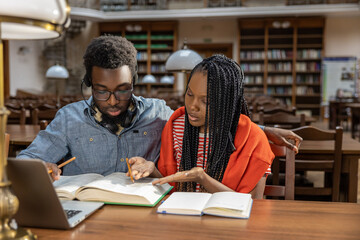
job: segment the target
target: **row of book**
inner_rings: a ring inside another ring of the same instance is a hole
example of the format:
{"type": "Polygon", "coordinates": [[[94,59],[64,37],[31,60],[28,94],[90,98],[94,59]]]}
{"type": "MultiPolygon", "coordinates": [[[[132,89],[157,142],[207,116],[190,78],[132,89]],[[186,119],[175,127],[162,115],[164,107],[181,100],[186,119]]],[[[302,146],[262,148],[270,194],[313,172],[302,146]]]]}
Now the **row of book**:
{"type": "Polygon", "coordinates": [[[322,50],[318,49],[299,49],[297,52],[297,58],[300,59],[320,59],[322,54],[322,50]]]}
{"type": "Polygon", "coordinates": [[[274,94],[281,94],[279,95],[283,94],[290,95],[292,94],[292,88],[290,87],[268,87],[267,89],[267,93],[271,95],[274,94]]]}
{"type": "Polygon", "coordinates": [[[296,82],[299,84],[303,83],[312,84],[319,84],[320,82],[320,75],[316,74],[318,75],[297,75],[296,78],[296,82]]]}
{"type": "Polygon", "coordinates": [[[320,71],[321,69],[321,63],[319,62],[302,62],[300,63],[296,63],[296,71],[304,72],[309,71],[320,71]]]}
{"type": "Polygon", "coordinates": [[[267,81],[267,83],[274,84],[292,84],[293,80],[291,75],[271,75],[273,76],[268,76],[267,81]]]}
{"type": "Polygon", "coordinates": [[[250,76],[246,75],[244,80],[245,84],[263,84],[263,77],[258,75],[256,76],[250,76]]]}
{"type": "Polygon", "coordinates": [[[313,94],[317,93],[314,88],[310,87],[303,86],[300,86],[296,87],[296,94],[299,95],[304,95],[313,94]]]}
{"type": "Polygon", "coordinates": [[[163,64],[155,64],[151,65],[151,72],[156,73],[164,73],[166,72],[165,65],[163,64]]]}
{"type": "Polygon", "coordinates": [[[289,62],[280,62],[278,63],[269,63],[268,66],[268,71],[292,71],[292,64],[289,62]]]}
{"type": "MultiPolygon", "coordinates": [[[[319,49],[299,49],[297,52],[297,58],[300,59],[320,59],[323,52],[319,49]]],[[[267,52],[267,58],[270,59],[291,59],[293,56],[293,52],[292,50],[272,49],[267,52]]],[[[240,59],[265,59],[265,55],[264,51],[240,51],[240,59]]]]}
{"type": "Polygon", "coordinates": [[[264,67],[263,64],[252,63],[252,64],[243,63],[242,62],[241,67],[243,70],[244,71],[256,72],[260,72],[264,71],[264,67]]]}
{"type": "Polygon", "coordinates": [[[268,59],[288,59],[293,57],[293,51],[289,50],[273,49],[267,52],[268,59]]]}
{"type": "Polygon", "coordinates": [[[170,55],[172,53],[168,52],[160,52],[158,53],[152,53],[151,56],[151,60],[161,60],[163,61],[167,60],[167,59],[170,55]]]}

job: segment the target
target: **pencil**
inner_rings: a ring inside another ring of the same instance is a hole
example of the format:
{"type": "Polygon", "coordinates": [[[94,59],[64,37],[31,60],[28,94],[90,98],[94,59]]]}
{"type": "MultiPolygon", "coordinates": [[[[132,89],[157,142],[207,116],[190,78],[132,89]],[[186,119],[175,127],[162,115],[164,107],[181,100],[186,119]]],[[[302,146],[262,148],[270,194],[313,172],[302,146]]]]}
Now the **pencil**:
{"type": "MultiPolygon", "coordinates": [[[[76,157],[74,157],[64,162],[59,165],[58,164],[58,168],[60,168],[66,165],[72,161],[76,159],[76,157]]],[[[49,171],[48,169],[48,172],[49,174],[53,172],[51,168],[49,171]]]]}
{"type": "Polygon", "coordinates": [[[128,159],[129,158],[126,158],[126,162],[128,167],[128,169],[130,176],[132,182],[134,183],[134,181],[130,166],[128,159]]]}

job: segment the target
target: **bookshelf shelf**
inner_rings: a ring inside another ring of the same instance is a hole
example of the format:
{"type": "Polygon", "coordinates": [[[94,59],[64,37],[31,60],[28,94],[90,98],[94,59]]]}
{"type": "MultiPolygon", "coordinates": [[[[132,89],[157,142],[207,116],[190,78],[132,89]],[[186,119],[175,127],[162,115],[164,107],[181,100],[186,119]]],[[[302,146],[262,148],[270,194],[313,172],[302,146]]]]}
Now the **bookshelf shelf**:
{"type": "Polygon", "coordinates": [[[139,79],[134,91],[136,95],[143,95],[152,96],[156,95],[158,88],[167,88],[170,90],[176,90],[176,79],[174,80],[174,84],[161,83],[160,80],[163,76],[172,75],[165,71],[165,63],[170,54],[177,50],[178,30],[178,23],[174,21],[163,21],[159,22],[157,21],[147,22],[136,21],[132,22],[103,22],[99,24],[100,34],[106,34],[119,35],[125,37],[133,43],[138,52],[137,58],[138,62],[138,73],[139,79]],[[142,78],[148,74],[154,75],[157,81],[156,83],[142,83],[142,78]],[[129,31],[129,26],[140,26],[140,31],[129,31]]]}
{"type": "MultiPolygon", "coordinates": [[[[321,73],[321,61],[323,54],[323,34],[325,21],[323,17],[301,17],[287,18],[282,18],[244,19],[239,19],[238,23],[239,29],[239,62],[244,71],[247,81],[245,94],[254,95],[253,89],[262,90],[261,94],[267,94],[279,99],[289,106],[295,106],[299,109],[304,110],[309,110],[312,114],[316,116],[320,114],[321,89],[320,77],[321,73]],[[275,28],[274,26],[276,21],[290,23],[287,28],[275,28]]],[[[258,90],[255,94],[259,94],[258,90]]]]}

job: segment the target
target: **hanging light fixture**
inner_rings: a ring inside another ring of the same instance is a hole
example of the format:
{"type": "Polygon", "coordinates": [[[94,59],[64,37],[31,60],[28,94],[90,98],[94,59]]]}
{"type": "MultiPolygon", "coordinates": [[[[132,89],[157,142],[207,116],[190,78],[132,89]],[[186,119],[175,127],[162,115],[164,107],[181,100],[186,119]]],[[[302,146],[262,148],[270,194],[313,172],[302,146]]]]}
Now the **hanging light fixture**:
{"type": "Polygon", "coordinates": [[[167,60],[165,66],[166,71],[173,72],[188,72],[192,70],[195,66],[203,60],[201,56],[193,50],[187,48],[186,40],[185,38],[184,43],[184,44],[182,49],[175,52],[170,55],[167,60]]]}
{"type": "Polygon", "coordinates": [[[70,9],[67,0],[13,0],[9,1],[0,1],[0,197],[0,239],[35,239],[36,237],[30,231],[20,228],[13,228],[8,224],[12,217],[17,211],[19,206],[19,202],[16,196],[10,190],[11,183],[8,181],[6,172],[7,158],[5,150],[5,140],[4,140],[8,111],[4,105],[3,55],[3,50],[2,39],[12,40],[29,39],[46,39],[59,37],[63,30],[70,25],[70,17],[69,19],[70,9]]]}

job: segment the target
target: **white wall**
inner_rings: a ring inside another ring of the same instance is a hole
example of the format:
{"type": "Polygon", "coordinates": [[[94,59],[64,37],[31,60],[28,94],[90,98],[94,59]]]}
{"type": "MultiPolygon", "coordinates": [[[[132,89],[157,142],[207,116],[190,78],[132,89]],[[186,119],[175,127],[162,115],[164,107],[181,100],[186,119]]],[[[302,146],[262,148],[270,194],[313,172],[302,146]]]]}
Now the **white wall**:
{"type": "Polygon", "coordinates": [[[351,16],[349,17],[328,17],[326,20],[325,34],[324,38],[325,40],[325,44],[324,53],[326,57],[350,56],[354,56],[360,59],[360,16],[351,16]]]}
{"type": "Polygon", "coordinates": [[[188,43],[196,44],[199,43],[233,43],[233,59],[237,60],[237,53],[238,49],[237,38],[237,31],[238,31],[236,19],[217,19],[217,20],[205,18],[201,20],[191,21],[180,21],[179,26],[179,39],[178,37],[179,44],[179,48],[182,47],[184,39],[186,38],[188,43]]]}
{"type": "MultiPolygon", "coordinates": [[[[48,67],[46,59],[42,55],[43,50],[45,47],[45,41],[53,41],[51,40],[46,40],[18,41],[11,40],[9,43],[9,54],[10,90],[10,95],[15,96],[17,89],[30,89],[39,92],[43,92],[46,85],[46,81],[45,74],[48,67]],[[28,49],[23,54],[19,53],[19,49],[20,47],[28,49]]],[[[84,54],[86,47],[93,37],[98,35],[98,24],[93,24],[88,22],[82,33],[72,39],[67,41],[67,65],[69,69],[74,69],[82,71],[83,62],[82,58],[84,54]]],[[[81,79],[79,79],[79,87],[80,85],[81,79]]]]}
{"type": "Polygon", "coordinates": [[[10,78],[10,95],[16,95],[16,91],[18,88],[25,89],[32,89],[38,91],[42,91],[43,87],[45,84],[45,72],[41,66],[42,64],[42,52],[44,45],[44,40],[21,41],[17,41],[13,40],[9,42],[9,68],[10,78]],[[19,51],[20,48],[25,49],[23,52],[19,51]]]}

